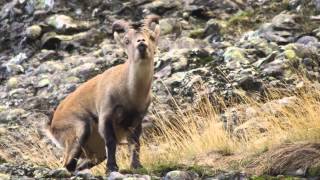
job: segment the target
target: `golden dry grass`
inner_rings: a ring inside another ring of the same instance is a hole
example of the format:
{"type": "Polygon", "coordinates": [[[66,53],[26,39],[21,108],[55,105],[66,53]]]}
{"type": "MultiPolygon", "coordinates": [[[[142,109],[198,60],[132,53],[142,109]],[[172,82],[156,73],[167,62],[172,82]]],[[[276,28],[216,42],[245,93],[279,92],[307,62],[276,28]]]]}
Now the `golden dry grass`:
{"type": "MultiPolygon", "coordinates": [[[[206,154],[214,152],[226,156],[227,161],[232,163],[232,158],[240,164],[248,158],[252,158],[258,156],[262,153],[286,143],[291,143],[306,142],[311,143],[320,141],[320,84],[305,81],[304,87],[294,92],[283,91],[279,90],[269,90],[265,99],[267,103],[259,101],[247,96],[243,96],[241,104],[236,104],[235,107],[249,107],[254,112],[251,117],[247,117],[239,120],[240,126],[244,127],[240,133],[236,133],[231,129],[225,129],[224,124],[220,120],[218,113],[217,106],[213,106],[209,98],[203,97],[197,106],[182,110],[177,104],[175,119],[169,118],[166,114],[157,113],[153,114],[156,118],[155,127],[152,132],[148,132],[148,138],[142,139],[141,160],[147,171],[152,171],[154,167],[160,164],[180,164],[194,162],[193,160],[206,154]],[[263,125],[264,131],[260,131],[254,126],[250,127],[250,123],[247,125],[250,120],[258,124],[263,125]],[[292,97],[283,104],[276,100],[282,97],[292,97]]],[[[52,148],[40,138],[33,129],[23,133],[23,138],[17,138],[14,133],[10,133],[1,138],[0,155],[8,161],[15,162],[17,158],[12,157],[21,157],[23,161],[38,165],[45,165],[51,168],[56,168],[61,166],[61,158],[55,156],[52,148]]],[[[125,146],[120,146],[117,157],[119,165],[122,169],[128,168],[129,160],[130,159],[125,146]]],[[[93,169],[96,175],[105,173],[105,162],[93,169]]],[[[222,100],[219,104],[219,109],[227,109],[222,100]]],[[[245,167],[229,167],[225,164],[219,168],[247,168],[245,167]]],[[[205,165],[211,165],[216,162],[212,162],[205,165]]],[[[249,108],[241,108],[245,110],[249,108]]]]}
{"type": "Polygon", "coordinates": [[[35,126],[27,127],[17,127],[17,126],[7,130],[1,137],[0,140],[0,157],[4,158],[7,162],[16,163],[24,163],[33,164],[37,166],[44,166],[52,168],[57,168],[61,166],[61,162],[60,157],[56,156],[55,149],[51,146],[49,146],[47,142],[40,136],[35,126]]]}

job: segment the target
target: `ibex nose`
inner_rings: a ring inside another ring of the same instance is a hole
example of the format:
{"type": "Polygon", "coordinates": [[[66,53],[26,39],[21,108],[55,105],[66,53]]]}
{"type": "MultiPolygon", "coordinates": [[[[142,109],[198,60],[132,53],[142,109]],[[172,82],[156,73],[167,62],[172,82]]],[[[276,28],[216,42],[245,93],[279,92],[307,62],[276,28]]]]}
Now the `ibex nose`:
{"type": "Polygon", "coordinates": [[[141,42],[138,46],[138,50],[141,52],[143,52],[147,49],[147,45],[145,43],[141,42]]]}

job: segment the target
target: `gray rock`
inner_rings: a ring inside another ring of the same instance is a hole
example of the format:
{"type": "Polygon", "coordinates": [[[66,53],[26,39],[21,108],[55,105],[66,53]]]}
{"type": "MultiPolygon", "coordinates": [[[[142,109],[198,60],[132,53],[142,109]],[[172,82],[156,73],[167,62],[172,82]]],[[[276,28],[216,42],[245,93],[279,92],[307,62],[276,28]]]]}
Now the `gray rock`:
{"type": "Polygon", "coordinates": [[[220,29],[221,29],[219,23],[214,19],[210,19],[212,20],[209,20],[206,24],[203,35],[205,36],[203,37],[206,37],[210,36],[210,41],[215,41],[213,42],[219,41],[221,40],[220,29]]]}
{"type": "Polygon", "coordinates": [[[286,64],[284,60],[282,59],[277,59],[267,64],[261,66],[263,74],[267,75],[268,76],[273,76],[275,77],[284,75],[286,66],[284,65],[286,64]]]}
{"type": "Polygon", "coordinates": [[[278,15],[277,15],[273,18],[271,22],[274,28],[282,30],[295,30],[300,28],[300,26],[297,22],[296,23],[298,16],[294,14],[282,13],[278,15]]]}
{"type": "Polygon", "coordinates": [[[124,177],[126,176],[118,172],[111,172],[108,178],[108,180],[114,180],[126,178],[124,177]]]}
{"type": "Polygon", "coordinates": [[[171,0],[163,0],[159,1],[152,1],[152,3],[147,4],[143,7],[149,10],[151,12],[157,14],[162,15],[169,12],[170,11],[176,11],[177,8],[181,8],[181,1],[171,0]]]}
{"type": "Polygon", "coordinates": [[[64,32],[77,31],[82,31],[90,29],[95,23],[86,21],[77,21],[72,18],[72,17],[60,14],[57,14],[50,17],[46,20],[47,24],[55,28],[56,30],[64,32]]]}
{"type": "Polygon", "coordinates": [[[272,62],[276,57],[278,54],[278,53],[279,52],[275,51],[273,52],[268,56],[264,58],[262,58],[254,63],[253,64],[254,66],[259,68],[260,67],[265,64],[272,62]]]}
{"type": "Polygon", "coordinates": [[[246,51],[247,50],[236,47],[228,47],[223,55],[224,59],[225,63],[226,61],[226,66],[231,69],[235,69],[239,68],[244,64],[249,64],[250,62],[246,57],[246,51]]]}
{"type": "Polygon", "coordinates": [[[300,38],[295,42],[297,43],[305,45],[314,44],[318,43],[319,41],[316,37],[310,36],[304,36],[300,38]]]}
{"type": "Polygon", "coordinates": [[[49,32],[44,34],[41,39],[41,45],[43,49],[53,50],[60,49],[66,50],[70,52],[71,51],[77,48],[81,45],[87,45],[94,44],[102,40],[99,36],[99,32],[95,29],[91,29],[91,30],[74,34],[72,35],[60,35],[55,32],[49,32]]]}
{"type": "Polygon", "coordinates": [[[55,1],[53,0],[36,0],[32,1],[27,1],[25,8],[28,14],[31,14],[35,12],[33,11],[40,10],[48,10],[48,11],[52,10],[55,4],[55,1]]]}
{"type": "Polygon", "coordinates": [[[242,78],[238,80],[238,83],[241,88],[246,91],[261,91],[262,87],[262,82],[259,81],[254,78],[255,77],[249,76],[242,76],[244,77],[240,77],[242,78]]]}
{"type": "Polygon", "coordinates": [[[67,178],[72,176],[71,173],[64,168],[59,168],[61,169],[52,170],[48,173],[48,177],[59,178],[67,178]]]}
{"type": "Polygon", "coordinates": [[[13,57],[9,60],[7,64],[17,64],[15,65],[21,64],[26,61],[28,57],[27,56],[25,53],[22,52],[17,55],[13,57]]]}
{"type": "Polygon", "coordinates": [[[62,59],[63,57],[60,53],[55,50],[51,50],[43,49],[35,55],[35,58],[39,60],[40,62],[44,62],[49,60],[53,60],[62,59]]]}
{"type": "Polygon", "coordinates": [[[191,31],[190,32],[189,37],[194,38],[202,38],[206,35],[204,35],[205,30],[202,28],[198,28],[200,29],[195,29],[191,31]]]}
{"type": "Polygon", "coordinates": [[[125,180],[151,180],[151,177],[148,175],[131,174],[122,174],[118,172],[111,172],[108,178],[108,180],[120,180],[118,179],[125,180]]]}
{"type": "Polygon", "coordinates": [[[87,179],[94,180],[98,180],[98,178],[93,175],[90,171],[89,169],[85,169],[87,170],[83,170],[79,172],[77,172],[75,177],[73,178],[76,179],[87,179]]]}
{"type": "Polygon", "coordinates": [[[168,87],[178,87],[179,85],[186,76],[187,73],[185,72],[178,72],[173,74],[172,75],[172,76],[166,79],[164,82],[168,87]]]}
{"type": "Polygon", "coordinates": [[[24,72],[25,72],[25,71],[24,67],[20,65],[7,63],[5,66],[6,66],[6,70],[5,68],[6,74],[13,75],[20,74],[24,72]]]}
{"type": "Polygon", "coordinates": [[[169,77],[167,76],[171,75],[172,70],[171,65],[168,65],[166,66],[154,74],[154,77],[158,78],[169,77]]]}
{"type": "Polygon", "coordinates": [[[6,123],[16,121],[20,119],[26,112],[24,109],[20,109],[19,108],[15,109],[10,109],[0,112],[0,123],[6,123]]]}
{"type": "Polygon", "coordinates": [[[301,26],[298,22],[299,16],[295,14],[285,13],[280,13],[272,19],[271,23],[267,23],[261,26],[258,32],[261,36],[267,39],[267,40],[279,43],[286,43],[293,42],[297,36],[298,37],[302,32],[301,26]]]}
{"type": "Polygon", "coordinates": [[[6,18],[11,14],[12,16],[14,13],[13,8],[18,4],[18,0],[14,0],[10,2],[5,4],[2,8],[0,12],[1,16],[0,15],[0,20],[2,20],[6,18]]]}
{"type": "Polygon", "coordinates": [[[213,177],[207,178],[204,179],[206,180],[229,180],[234,179],[241,180],[245,180],[249,179],[244,173],[236,172],[229,172],[225,173],[220,173],[217,175],[213,177]]]}
{"type": "Polygon", "coordinates": [[[36,87],[41,88],[48,86],[50,84],[50,80],[46,78],[43,78],[45,79],[41,79],[37,84],[36,87]]]}
{"type": "Polygon", "coordinates": [[[313,4],[315,5],[317,11],[320,12],[320,0],[313,0],[313,4]]]}
{"type": "Polygon", "coordinates": [[[67,69],[64,63],[59,62],[55,61],[46,61],[48,62],[41,63],[41,64],[35,71],[36,74],[50,73],[53,74],[51,73],[61,72],[65,71],[67,69]]]}
{"type": "Polygon", "coordinates": [[[177,37],[180,33],[181,35],[181,25],[178,19],[174,18],[167,18],[165,19],[161,19],[159,22],[161,29],[161,35],[164,35],[171,34],[175,33],[177,37]]]}
{"type": "Polygon", "coordinates": [[[24,88],[16,88],[18,89],[14,89],[10,90],[8,94],[9,96],[10,97],[14,99],[14,98],[16,99],[20,99],[22,100],[27,94],[27,90],[24,88]]]}
{"type": "Polygon", "coordinates": [[[293,170],[282,173],[285,175],[294,176],[301,177],[305,177],[305,176],[307,173],[307,168],[300,168],[293,170]]]}
{"type": "Polygon", "coordinates": [[[175,170],[177,171],[171,171],[166,174],[164,178],[164,180],[192,180],[199,179],[199,175],[195,173],[183,171],[175,170]]]}
{"type": "Polygon", "coordinates": [[[96,71],[97,71],[96,66],[94,63],[86,63],[84,64],[79,66],[75,68],[74,68],[70,71],[72,75],[86,79],[92,74],[96,71]]]}

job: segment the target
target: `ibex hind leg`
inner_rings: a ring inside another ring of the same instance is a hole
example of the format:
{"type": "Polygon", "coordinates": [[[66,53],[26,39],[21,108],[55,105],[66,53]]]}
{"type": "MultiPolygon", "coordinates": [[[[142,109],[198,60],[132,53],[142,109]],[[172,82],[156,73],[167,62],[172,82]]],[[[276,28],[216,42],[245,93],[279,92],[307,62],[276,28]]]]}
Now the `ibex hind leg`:
{"type": "Polygon", "coordinates": [[[96,124],[93,124],[92,129],[92,131],[84,149],[86,150],[81,154],[81,159],[82,160],[78,161],[78,165],[76,169],[77,171],[81,171],[85,169],[89,169],[96,165],[97,165],[104,161],[106,158],[105,144],[104,141],[100,135],[98,131],[97,126],[96,124]]]}
{"type": "Polygon", "coordinates": [[[64,162],[64,166],[68,171],[73,172],[76,170],[78,160],[83,152],[83,150],[82,148],[84,147],[87,140],[90,135],[90,126],[89,124],[84,122],[77,123],[78,125],[79,126],[74,126],[73,129],[76,135],[72,137],[67,137],[68,140],[66,141],[64,162]]]}

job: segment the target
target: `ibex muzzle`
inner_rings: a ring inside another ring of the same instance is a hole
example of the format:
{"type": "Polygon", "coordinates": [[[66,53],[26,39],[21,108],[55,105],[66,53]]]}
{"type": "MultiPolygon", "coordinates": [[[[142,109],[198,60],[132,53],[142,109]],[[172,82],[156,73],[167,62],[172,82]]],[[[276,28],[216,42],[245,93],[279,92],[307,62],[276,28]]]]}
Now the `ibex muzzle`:
{"type": "Polygon", "coordinates": [[[126,51],[128,55],[128,60],[123,64],[111,68],[91,79],[77,88],[77,89],[63,100],[57,108],[52,119],[48,124],[47,131],[48,136],[60,144],[65,149],[64,166],[70,171],[81,170],[86,168],[90,168],[101,162],[107,157],[107,167],[108,171],[117,171],[118,169],[115,156],[117,145],[121,140],[126,137],[130,145],[130,149],[132,157],[131,168],[139,168],[141,165],[139,156],[140,152],[140,144],[139,140],[142,129],[142,120],[147,110],[151,100],[151,85],[153,77],[153,72],[154,56],[160,33],[160,28],[158,24],[154,28],[150,28],[153,23],[158,23],[159,18],[156,16],[150,16],[145,19],[144,23],[139,25],[131,24],[122,20],[117,21],[113,24],[114,36],[116,40],[126,51]],[[118,31],[124,32],[124,37],[120,38],[118,31]],[[82,162],[78,163],[78,158],[82,158],[82,162]]]}

